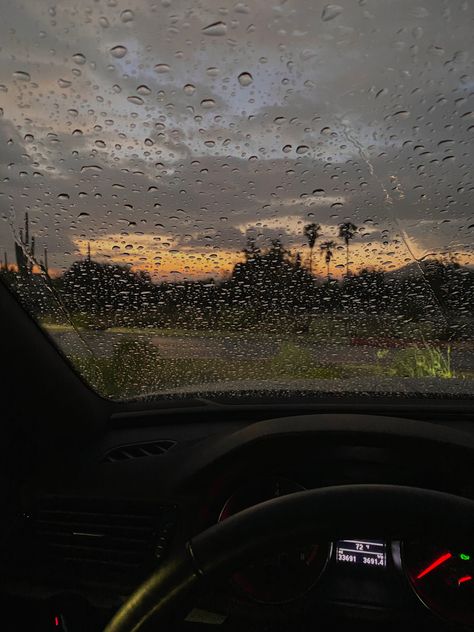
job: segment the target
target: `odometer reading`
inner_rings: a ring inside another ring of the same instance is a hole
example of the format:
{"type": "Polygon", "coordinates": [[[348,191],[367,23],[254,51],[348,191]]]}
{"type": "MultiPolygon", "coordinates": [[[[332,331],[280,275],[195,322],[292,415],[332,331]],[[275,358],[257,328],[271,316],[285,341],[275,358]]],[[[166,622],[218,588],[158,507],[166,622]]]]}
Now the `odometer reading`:
{"type": "Polygon", "coordinates": [[[384,541],[380,540],[339,540],[336,546],[336,561],[339,562],[360,565],[386,567],[386,545],[384,541]]]}

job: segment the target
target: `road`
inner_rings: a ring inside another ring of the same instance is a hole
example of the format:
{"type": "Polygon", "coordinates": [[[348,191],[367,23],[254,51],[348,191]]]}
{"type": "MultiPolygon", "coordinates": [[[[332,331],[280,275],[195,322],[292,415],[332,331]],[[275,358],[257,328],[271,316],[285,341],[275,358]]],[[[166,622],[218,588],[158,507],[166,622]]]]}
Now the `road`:
{"type": "MultiPolygon", "coordinates": [[[[119,333],[107,331],[80,331],[82,341],[75,332],[71,331],[51,331],[50,335],[66,355],[80,356],[87,353],[85,345],[98,357],[111,357],[123,341],[132,339],[150,342],[158,350],[160,357],[169,358],[226,359],[230,360],[267,359],[276,355],[280,347],[280,340],[259,339],[242,334],[242,337],[202,337],[194,335],[184,336],[172,336],[168,335],[119,333]]],[[[369,345],[360,345],[320,343],[310,342],[301,345],[317,365],[360,365],[376,363],[380,364],[385,362],[376,356],[380,348],[369,345]]],[[[454,370],[474,370],[474,350],[461,344],[454,344],[452,348],[452,366],[454,370]]],[[[390,363],[390,355],[384,360],[390,363]]]]}

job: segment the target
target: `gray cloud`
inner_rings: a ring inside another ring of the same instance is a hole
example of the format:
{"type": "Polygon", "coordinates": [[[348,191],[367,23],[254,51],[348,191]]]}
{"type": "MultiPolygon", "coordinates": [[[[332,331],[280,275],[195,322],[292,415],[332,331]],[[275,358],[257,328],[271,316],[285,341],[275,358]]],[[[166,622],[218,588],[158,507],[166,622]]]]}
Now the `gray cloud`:
{"type": "Polygon", "coordinates": [[[409,261],[410,249],[421,257],[430,252],[461,252],[472,257],[472,137],[474,130],[473,9],[470,3],[435,0],[421,7],[408,0],[341,1],[342,12],[329,22],[321,19],[324,3],[294,0],[278,4],[249,1],[244,8],[237,2],[127,2],[86,4],[71,0],[58,3],[1,0],[4,18],[0,26],[1,146],[0,187],[0,246],[13,256],[11,222],[19,224],[28,209],[39,243],[48,247],[53,265],[64,268],[78,256],[78,242],[118,236],[131,241],[158,235],[160,248],[216,249],[240,251],[245,240],[245,226],[266,239],[281,235],[289,246],[302,249],[304,241],[297,229],[309,221],[319,222],[332,237],[339,222],[349,219],[366,230],[358,236],[360,262],[409,261]],[[225,35],[209,37],[202,29],[221,20],[225,25],[225,35]],[[242,72],[250,73],[253,81],[245,86],[238,81],[242,72]],[[110,51],[119,44],[128,50],[122,58],[110,51]],[[29,73],[29,82],[14,73],[29,73]]]}

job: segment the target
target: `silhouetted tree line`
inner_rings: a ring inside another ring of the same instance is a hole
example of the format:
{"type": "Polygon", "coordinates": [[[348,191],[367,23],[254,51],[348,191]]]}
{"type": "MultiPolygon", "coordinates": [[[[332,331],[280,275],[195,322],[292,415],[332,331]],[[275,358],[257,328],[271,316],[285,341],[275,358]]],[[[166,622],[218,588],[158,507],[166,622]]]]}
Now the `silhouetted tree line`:
{"type": "MultiPolygon", "coordinates": [[[[425,320],[435,322],[447,337],[473,337],[474,271],[453,261],[428,260],[388,273],[366,269],[338,280],[328,278],[324,283],[302,265],[300,255],[293,255],[276,239],[266,248],[259,248],[250,238],[243,252],[243,260],[236,264],[229,278],[223,281],[201,280],[155,284],[146,272],[132,271],[129,266],[96,262],[88,256],[83,260],[74,262],[63,275],[52,279],[43,268],[41,275],[3,267],[1,274],[17,293],[30,312],[40,319],[47,318],[63,322],[66,317],[81,325],[99,329],[114,326],[197,328],[252,328],[263,322],[274,322],[297,331],[305,331],[313,315],[343,313],[349,318],[387,314],[401,323],[425,320]]],[[[309,248],[314,247],[318,231],[311,228],[308,238],[309,248]]],[[[328,252],[327,243],[320,246],[328,252]]]]}

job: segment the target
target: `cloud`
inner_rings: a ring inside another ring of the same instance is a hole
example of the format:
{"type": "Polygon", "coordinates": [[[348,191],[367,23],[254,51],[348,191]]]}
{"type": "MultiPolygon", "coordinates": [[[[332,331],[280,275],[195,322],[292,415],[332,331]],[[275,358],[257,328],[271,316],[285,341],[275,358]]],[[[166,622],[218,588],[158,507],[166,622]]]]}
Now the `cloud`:
{"type": "Polygon", "coordinates": [[[262,242],[280,235],[290,249],[305,249],[302,228],[307,221],[322,224],[325,234],[336,237],[338,224],[349,219],[362,229],[352,247],[355,265],[402,265],[415,254],[458,252],[472,261],[472,154],[470,143],[474,127],[472,88],[473,63],[470,21],[463,6],[449,7],[441,0],[435,0],[418,13],[410,0],[357,3],[341,0],[342,12],[331,21],[321,21],[321,6],[309,0],[272,5],[250,0],[246,9],[209,2],[135,2],[130,20],[119,3],[81,3],[65,0],[54,7],[42,2],[23,3],[7,0],[0,30],[0,85],[3,113],[0,119],[0,216],[0,246],[13,258],[12,226],[19,226],[27,210],[40,247],[48,247],[51,264],[64,270],[88,241],[101,245],[96,256],[113,257],[149,266],[158,244],[161,258],[182,264],[184,274],[193,274],[220,259],[220,270],[227,270],[242,249],[248,230],[261,234],[262,242]],[[222,36],[206,36],[205,26],[220,21],[226,26],[222,36]],[[127,51],[119,58],[110,51],[120,45],[127,51]],[[251,81],[242,86],[238,75],[250,73],[251,81]],[[30,81],[22,81],[13,73],[28,72],[30,81]]]}

